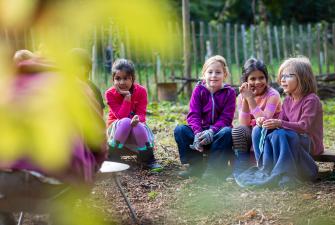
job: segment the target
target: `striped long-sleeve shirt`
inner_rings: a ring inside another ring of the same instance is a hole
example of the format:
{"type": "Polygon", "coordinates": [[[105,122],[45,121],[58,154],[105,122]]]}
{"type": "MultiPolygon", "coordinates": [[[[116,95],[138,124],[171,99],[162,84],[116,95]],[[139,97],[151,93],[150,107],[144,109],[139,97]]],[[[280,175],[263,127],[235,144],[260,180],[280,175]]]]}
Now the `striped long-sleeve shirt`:
{"type": "Polygon", "coordinates": [[[263,95],[260,96],[256,96],[255,99],[257,106],[253,109],[251,111],[251,109],[243,111],[243,109],[242,105],[243,99],[241,93],[238,97],[237,102],[239,124],[246,125],[254,126],[255,124],[255,119],[259,117],[264,117],[268,119],[271,118],[278,118],[279,114],[281,110],[281,105],[280,96],[278,92],[274,88],[270,87],[269,86],[267,90],[263,95]]]}

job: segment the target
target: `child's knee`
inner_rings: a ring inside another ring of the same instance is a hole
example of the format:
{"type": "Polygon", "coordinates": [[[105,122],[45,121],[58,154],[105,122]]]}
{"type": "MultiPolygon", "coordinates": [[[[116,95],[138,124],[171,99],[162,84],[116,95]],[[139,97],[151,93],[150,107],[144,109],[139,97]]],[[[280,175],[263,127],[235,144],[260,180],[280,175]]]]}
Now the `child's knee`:
{"type": "Polygon", "coordinates": [[[129,125],[130,127],[131,123],[131,119],[129,118],[123,118],[119,120],[119,124],[125,125],[129,125]]]}
{"type": "Polygon", "coordinates": [[[225,127],[223,128],[218,132],[214,135],[217,137],[213,137],[217,139],[231,140],[232,138],[232,129],[229,127],[225,127]]]}
{"type": "Polygon", "coordinates": [[[177,126],[174,130],[174,136],[176,137],[180,136],[185,133],[187,128],[189,128],[185,125],[177,125],[177,126]]]}
{"type": "Polygon", "coordinates": [[[257,126],[255,126],[252,131],[252,139],[256,138],[260,138],[261,133],[262,129],[261,127],[257,126]]]}
{"type": "Polygon", "coordinates": [[[233,144],[235,149],[244,150],[249,150],[251,146],[251,132],[250,127],[244,126],[239,126],[237,127],[232,129],[232,138],[233,144]]]}

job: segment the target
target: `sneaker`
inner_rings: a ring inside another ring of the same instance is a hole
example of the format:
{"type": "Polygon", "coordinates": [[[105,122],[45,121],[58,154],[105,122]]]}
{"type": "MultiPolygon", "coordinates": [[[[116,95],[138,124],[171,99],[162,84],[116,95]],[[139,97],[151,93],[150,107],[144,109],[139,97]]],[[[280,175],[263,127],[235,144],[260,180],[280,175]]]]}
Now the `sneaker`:
{"type": "Polygon", "coordinates": [[[146,168],[150,170],[152,172],[162,172],[163,170],[163,168],[159,163],[155,162],[154,163],[150,163],[146,165],[146,168]]]}
{"type": "Polygon", "coordinates": [[[231,174],[226,178],[226,182],[230,183],[234,183],[235,182],[235,178],[233,174],[231,174]]]}
{"type": "Polygon", "coordinates": [[[187,179],[191,177],[196,177],[200,178],[201,177],[203,173],[203,169],[199,168],[199,166],[191,166],[191,164],[187,170],[180,171],[178,174],[178,176],[184,179],[187,179]]]}

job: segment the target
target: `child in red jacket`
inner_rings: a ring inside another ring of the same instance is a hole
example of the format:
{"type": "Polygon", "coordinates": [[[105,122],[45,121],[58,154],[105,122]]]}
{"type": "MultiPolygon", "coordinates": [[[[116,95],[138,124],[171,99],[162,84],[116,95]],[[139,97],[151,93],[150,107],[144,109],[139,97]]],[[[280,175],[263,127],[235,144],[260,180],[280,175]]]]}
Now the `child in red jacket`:
{"type": "Polygon", "coordinates": [[[123,147],[136,152],[146,168],[156,171],[161,171],[161,165],[157,164],[153,152],[153,135],[151,131],[145,124],[146,118],[146,110],[148,102],[146,89],[141,85],[134,83],[135,79],[135,71],[133,63],[129,60],[124,59],[120,59],[115,61],[112,67],[112,72],[113,86],[106,91],[105,95],[109,109],[109,113],[107,121],[107,125],[108,143],[110,147],[110,153],[113,154],[120,150],[122,151],[123,147]]]}

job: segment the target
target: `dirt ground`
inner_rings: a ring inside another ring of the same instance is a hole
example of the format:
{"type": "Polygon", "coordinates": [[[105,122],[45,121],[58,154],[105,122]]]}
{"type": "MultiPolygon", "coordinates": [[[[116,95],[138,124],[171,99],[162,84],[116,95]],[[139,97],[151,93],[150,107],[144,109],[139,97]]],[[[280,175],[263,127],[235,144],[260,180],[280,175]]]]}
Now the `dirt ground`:
{"type": "MultiPolygon", "coordinates": [[[[128,197],[140,223],[146,225],[167,224],[165,225],[184,224],[214,225],[219,224],[246,224],[251,225],[255,224],[304,225],[326,225],[335,224],[335,173],[332,173],[333,163],[325,163],[319,164],[320,176],[317,182],[302,185],[293,189],[264,189],[240,188],[234,183],[221,181],[211,184],[205,183],[200,179],[193,179],[183,180],[177,177],[178,172],[182,167],[179,162],[177,148],[173,136],[173,130],[177,123],[184,120],[187,107],[179,108],[165,107],[149,114],[150,127],[152,128],[156,138],[156,154],[158,161],[165,167],[162,173],[153,173],[140,169],[134,157],[124,157],[124,162],[130,165],[129,169],[119,175],[122,186],[128,197]],[[158,117],[163,113],[168,116],[158,117]]],[[[133,224],[128,208],[112,177],[108,177],[97,181],[89,197],[85,201],[91,208],[103,213],[105,223],[110,224],[133,224]]],[[[25,224],[29,225],[48,224],[46,216],[32,216],[28,215],[25,224]]],[[[326,128],[326,148],[334,148],[334,130],[330,131],[326,128]]]]}
{"type": "MultiPolygon", "coordinates": [[[[316,183],[304,184],[294,189],[252,189],[240,188],[233,182],[219,181],[212,184],[208,184],[197,178],[185,180],[178,178],[177,174],[179,170],[184,168],[179,163],[176,145],[173,138],[173,124],[169,126],[159,126],[154,129],[157,140],[157,158],[164,167],[164,171],[160,173],[151,173],[147,171],[140,170],[134,158],[128,157],[123,160],[131,166],[129,170],[120,175],[121,183],[128,196],[141,224],[214,224],[302,224],[328,224],[335,224],[335,175],[331,172],[333,168],[333,163],[325,163],[319,164],[320,172],[320,177],[316,183]]],[[[104,202],[98,208],[106,213],[108,222],[118,224],[132,224],[129,211],[113,180],[109,178],[97,183],[90,198],[96,202],[104,202]]]]}

